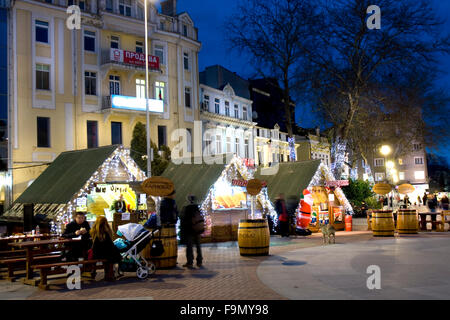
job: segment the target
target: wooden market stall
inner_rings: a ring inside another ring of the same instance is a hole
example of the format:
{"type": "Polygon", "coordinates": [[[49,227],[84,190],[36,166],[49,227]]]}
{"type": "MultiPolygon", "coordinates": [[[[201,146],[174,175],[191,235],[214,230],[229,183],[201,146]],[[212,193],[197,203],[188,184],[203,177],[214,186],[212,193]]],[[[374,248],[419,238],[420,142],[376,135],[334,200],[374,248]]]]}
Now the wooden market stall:
{"type": "Polygon", "coordinates": [[[81,211],[86,212],[88,222],[93,223],[99,215],[105,215],[113,226],[117,227],[119,219],[125,223],[137,221],[134,215],[140,210],[144,211],[147,207],[145,195],[135,190],[136,182],[141,182],[145,180],[145,173],[141,170],[130,156],[130,151],[119,144],[97,148],[64,152],[59,155],[37,179],[27,188],[4,215],[5,219],[18,220],[23,219],[23,204],[34,204],[34,215],[40,214],[52,222],[54,231],[62,232],[66,224],[70,222],[75,211],[81,211]],[[114,218],[114,204],[121,194],[125,202],[126,212],[119,218],[114,218]],[[114,219],[117,223],[113,223],[114,219]]]}
{"type": "MultiPolygon", "coordinates": [[[[197,198],[206,222],[206,231],[202,236],[204,242],[212,242],[233,241],[237,240],[239,221],[248,217],[251,205],[251,199],[247,195],[246,188],[240,182],[252,179],[252,174],[248,171],[241,158],[234,156],[227,162],[227,157],[223,156],[223,164],[170,164],[161,176],[172,180],[176,189],[175,199],[179,209],[188,204],[187,196],[191,194],[197,198]]],[[[275,213],[264,188],[255,198],[255,218],[275,213]]]]}
{"type": "Polygon", "coordinates": [[[328,167],[319,160],[280,163],[276,174],[270,175],[264,175],[262,169],[258,169],[254,177],[264,181],[268,184],[268,194],[271,201],[275,202],[276,198],[280,193],[284,194],[286,198],[293,196],[299,199],[304,189],[308,189],[311,193],[314,201],[312,206],[311,221],[309,228],[312,232],[318,232],[321,225],[330,223],[338,230],[343,230],[345,227],[345,213],[353,209],[340,188],[327,187],[327,182],[331,182],[335,180],[328,167]]]}

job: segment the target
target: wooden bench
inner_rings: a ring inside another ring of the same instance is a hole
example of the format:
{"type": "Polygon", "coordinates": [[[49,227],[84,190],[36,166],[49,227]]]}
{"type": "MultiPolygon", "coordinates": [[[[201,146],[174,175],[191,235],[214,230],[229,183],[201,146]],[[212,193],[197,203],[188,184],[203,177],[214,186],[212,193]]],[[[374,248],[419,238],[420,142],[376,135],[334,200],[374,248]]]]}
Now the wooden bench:
{"type": "Polygon", "coordinates": [[[108,265],[107,260],[101,259],[97,259],[93,260],[88,260],[69,262],[63,262],[46,264],[38,265],[33,265],[32,268],[40,270],[40,277],[39,288],[44,289],[44,290],[48,289],[47,279],[48,275],[62,274],[66,274],[67,270],[63,267],[67,266],[76,265],[83,265],[83,267],[90,266],[94,266],[95,270],[103,268],[105,272],[105,276],[107,276],[109,271],[108,270],[108,265]],[[102,266],[97,266],[97,263],[102,263],[102,266]]]}
{"type": "MultiPolygon", "coordinates": [[[[12,258],[0,260],[0,264],[5,264],[7,267],[7,275],[6,279],[10,281],[14,281],[15,277],[14,276],[14,271],[21,270],[26,268],[22,268],[18,269],[18,266],[22,266],[25,267],[26,263],[26,257],[14,257],[16,258],[12,258]]],[[[51,254],[36,256],[32,259],[35,261],[46,262],[44,261],[60,260],[61,256],[61,252],[56,252],[53,254],[51,254]]]]}

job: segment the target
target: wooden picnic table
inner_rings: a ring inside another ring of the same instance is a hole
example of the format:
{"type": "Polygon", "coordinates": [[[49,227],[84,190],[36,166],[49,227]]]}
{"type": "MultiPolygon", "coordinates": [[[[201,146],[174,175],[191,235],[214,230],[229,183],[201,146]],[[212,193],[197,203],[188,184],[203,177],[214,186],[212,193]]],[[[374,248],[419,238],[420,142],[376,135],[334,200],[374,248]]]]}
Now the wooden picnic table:
{"type": "Polygon", "coordinates": [[[30,284],[34,284],[33,277],[33,257],[37,254],[45,253],[54,251],[59,250],[64,250],[72,244],[77,243],[81,241],[81,239],[70,239],[62,238],[58,239],[43,240],[33,241],[27,241],[11,243],[9,245],[15,248],[26,249],[26,276],[23,283],[30,284]],[[61,246],[63,248],[57,248],[57,246],[61,246]]]}
{"type": "Polygon", "coordinates": [[[45,240],[43,239],[49,239],[56,236],[48,234],[41,234],[39,235],[26,235],[16,236],[0,237],[0,251],[8,250],[8,244],[12,242],[25,241],[29,241],[39,239],[45,240]]]}

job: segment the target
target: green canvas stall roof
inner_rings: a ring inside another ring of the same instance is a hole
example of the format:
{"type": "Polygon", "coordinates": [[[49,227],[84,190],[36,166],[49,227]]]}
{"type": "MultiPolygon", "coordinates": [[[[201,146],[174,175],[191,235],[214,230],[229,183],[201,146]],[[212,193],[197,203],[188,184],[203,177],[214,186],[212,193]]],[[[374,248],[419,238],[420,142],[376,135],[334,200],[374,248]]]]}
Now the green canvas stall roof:
{"type": "Polygon", "coordinates": [[[300,197],[301,192],[308,187],[313,177],[319,168],[321,160],[314,160],[310,161],[292,162],[279,163],[279,169],[276,175],[262,175],[260,167],[255,174],[255,178],[266,181],[270,200],[273,202],[279,193],[283,193],[287,197],[293,195],[300,197]]]}
{"type": "Polygon", "coordinates": [[[198,202],[203,201],[207,195],[210,188],[218,179],[225,168],[225,164],[183,164],[177,165],[171,162],[162,175],[164,177],[170,179],[174,184],[175,192],[175,200],[180,211],[183,206],[188,204],[187,195],[195,195],[198,202]]]}
{"type": "Polygon", "coordinates": [[[112,145],[103,147],[81,150],[62,152],[50,165],[20,196],[14,203],[40,203],[65,204],[70,201],[75,194],[84,186],[87,181],[94,173],[119,146],[117,145],[112,145]]]}

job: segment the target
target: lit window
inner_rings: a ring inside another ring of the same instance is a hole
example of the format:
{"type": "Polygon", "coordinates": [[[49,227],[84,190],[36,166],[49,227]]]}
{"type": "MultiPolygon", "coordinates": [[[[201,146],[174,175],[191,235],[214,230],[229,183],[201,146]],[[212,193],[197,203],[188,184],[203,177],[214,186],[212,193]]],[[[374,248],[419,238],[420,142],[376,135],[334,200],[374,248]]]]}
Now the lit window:
{"type": "Polygon", "coordinates": [[[209,155],[212,154],[211,149],[212,145],[211,136],[209,134],[205,134],[205,155],[209,155]]]}
{"type": "Polygon", "coordinates": [[[425,175],[424,171],[415,171],[414,176],[415,174],[415,179],[418,180],[425,179],[425,175]]]}
{"type": "Polygon", "coordinates": [[[375,173],[375,180],[378,181],[383,181],[385,176],[385,174],[383,173],[375,173]]]}
{"type": "Polygon", "coordinates": [[[165,101],[165,84],[166,83],[157,81],[156,83],[155,81],[155,98],[161,100],[165,101]]]}
{"type": "Polygon", "coordinates": [[[145,89],[146,91],[145,84],[145,80],[143,79],[136,79],[136,97],[140,99],[145,99],[145,89]]]}
{"type": "Polygon", "coordinates": [[[244,141],[244,150],[245,154],[244,156],[245,158],[249,158],[249,141],[250,140],[246,139],[244,141]]]}
{"type": "Polygon", "coordinates": [[[398,161],[399,165],[403,165],[403,159],[399,158],[398,161]]]}
{"type": "Polygon", "coordinates": [[[240,156],[240,143],[239,138],[235,138],[235,151],[236,155],[240,156]]]}
{"type": "Polygon", "coordinates": [[[400,181],[405,180],[405,172],[399,172],[399,180],[402,180],[400,181]]]}
{"type": "Polygon", "coordinates": [[[384,166],[384,158],[379,158],[375,159],[375,166],[377,167],[384,166]]]}

